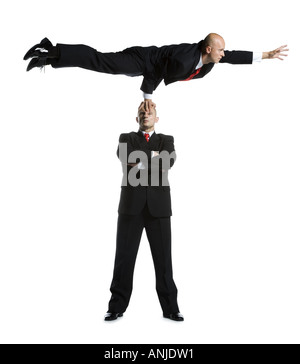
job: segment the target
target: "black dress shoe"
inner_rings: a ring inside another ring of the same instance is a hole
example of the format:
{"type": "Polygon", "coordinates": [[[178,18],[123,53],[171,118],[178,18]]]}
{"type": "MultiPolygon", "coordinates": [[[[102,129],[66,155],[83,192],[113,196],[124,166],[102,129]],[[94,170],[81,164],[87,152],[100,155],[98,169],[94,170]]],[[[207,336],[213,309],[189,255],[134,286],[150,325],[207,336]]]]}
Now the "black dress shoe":
{"type": "Polygon", "coordinates": [[[50,59],[49,59],[45,57],[41,58],[32,58],[28,65],[26,70],[29,71],[34,68],[37,67],[41,68],[41,69],[45,66],[50,64],[50,59]]]}
{"type": "Polygon", "coordinates": [[[107,312],[107,314],[105,316],[104,320],[106,321],[110,321],[115,320],[119,317],[122,317],[123,315],[123,313],[117,313],[111,312],[107,312]]]}
{"type": "Polygon", "coordinates": [[[33,57],[37,57],[41,52],[38,50],[36,49],[44,49],[49,51],[53,46],[49,39],[48,38],[44,38],[40,43],[33,46],[33,47],[28,50],[23,59],[26,60],[33,57]]]}
{"type": "Polygon", "coordinates": [[[184,321],[184,318],[182,314],[178,312],[177,313],[165,314],[163,314],[163,317],[176,321],[184,321]]]}

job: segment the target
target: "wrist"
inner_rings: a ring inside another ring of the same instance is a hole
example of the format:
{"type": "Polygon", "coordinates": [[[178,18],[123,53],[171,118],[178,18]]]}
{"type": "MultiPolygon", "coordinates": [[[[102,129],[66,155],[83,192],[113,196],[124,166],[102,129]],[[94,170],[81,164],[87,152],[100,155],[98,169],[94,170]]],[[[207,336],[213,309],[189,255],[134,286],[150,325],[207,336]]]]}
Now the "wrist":
{"type": "Polygon", "coordinates": [[[262,59],[269,59],[270,57],[270,53],[268,52],[263,52],[262,57],[262,59]]]}

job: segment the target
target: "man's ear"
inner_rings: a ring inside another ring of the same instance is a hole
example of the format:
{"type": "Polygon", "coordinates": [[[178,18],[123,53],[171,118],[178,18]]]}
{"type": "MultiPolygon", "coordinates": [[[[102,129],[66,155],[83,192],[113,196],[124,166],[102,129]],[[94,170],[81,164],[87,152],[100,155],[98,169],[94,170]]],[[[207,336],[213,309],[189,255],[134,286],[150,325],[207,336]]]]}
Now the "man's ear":
{"type": "Polygon", "coordinates": [[[159,121],[159,117],[156,117],[155,119],[155,123],[157,123],[159,121]]]}
{"type": "Polygon", "coordinates": [[[206,49],[206,53],[209,54],[211,53],[211,46],[207,46],[206,49]]]}
{"type": "Polygon", "coordinates": [[[137,116],[136,119],[137,123],[139,123],[139,120],[137,116]]]}

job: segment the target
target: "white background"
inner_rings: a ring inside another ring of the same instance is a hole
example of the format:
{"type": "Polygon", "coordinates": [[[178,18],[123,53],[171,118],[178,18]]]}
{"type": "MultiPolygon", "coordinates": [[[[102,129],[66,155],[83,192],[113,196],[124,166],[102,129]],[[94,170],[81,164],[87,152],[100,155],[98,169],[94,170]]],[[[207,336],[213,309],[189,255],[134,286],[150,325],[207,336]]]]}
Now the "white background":
{"type": "Polygon", "coordinates": [[[299,45],[298,6],[296,0],[202,1],[153,0],[145,3],[135,0],[87,1],[1,1],[1,33],[0,187],[0,343],[300,343],[299,255],[300,251],[299,91],[299,45]],[[147,46],[197,42],[210,32],[217,32],[225,38],[227,49],[267,51],[288,43],[290,50],[287,60],[266,60],[259,64],[241,66],[217,65],[205,79],[159,86],[154,95],[160,120],[156,131],[174,135],[178,159],[170,174],[173,203],[172,229],[174,278],[179,291],[178,300],[186,321],[178,323],[163,319],[155,288],[153,264],[147,240],[143,235],[136,265],[133,295],[124,318],[111,323],[104,322],[114,261],[117,214],[121,180],[121,169],[116,154],[119,133],[137,130],[135,118],[142,94],[139,89],[143,79],[108,75],[74,68],[25,71],[27,64],[22,59],[27,50],[46,36],[54,43],[87,44],[101,51],[117,51],[135,45],[147,46]]]}

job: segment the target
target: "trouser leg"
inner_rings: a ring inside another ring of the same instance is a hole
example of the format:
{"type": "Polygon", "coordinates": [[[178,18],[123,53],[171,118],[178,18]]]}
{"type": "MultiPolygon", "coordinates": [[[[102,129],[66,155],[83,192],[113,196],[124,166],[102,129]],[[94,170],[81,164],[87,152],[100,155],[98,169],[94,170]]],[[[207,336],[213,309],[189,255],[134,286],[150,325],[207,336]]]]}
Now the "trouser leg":
{"type": "Polygon", "coordinates": [[[171,224],[170,217],[164,218],[155,218],[149,215],[146,220],[145,227],[150,246],[155,268],[156,278],[156,289],[163,312],[163,313],[167,314],[179,312],[177,301],[177,289],[173,277],[171,251],[171,224]]]}
{"type": "Polygon", "coordinates": [[[142,75],[145,69],[145,56],[147,52],[147,49],[142,47],[131,47],[119,52],[115,52],[105,53],[99,52],[95,49],[85,45],[78,45],[56,44],[59,51],[59,58],[52,61],[51,62],[52,67],[56,68],[67,67],[78,67],[99,72],[114,74],[122,74],[130,76],[137,76],[142,75]]]}
{"type": "Polygon", "coordinates": [[[139,246],[144,225],[143,224],[143,219],[142,215],[135,215],[133,216],[120,214],[118,219],[116,252],[113,277],[110,289],[112,294],[109,304],[108,311],[122,313],[127,309],[132,291],[133,277],[134,267],[139,246]]]}

